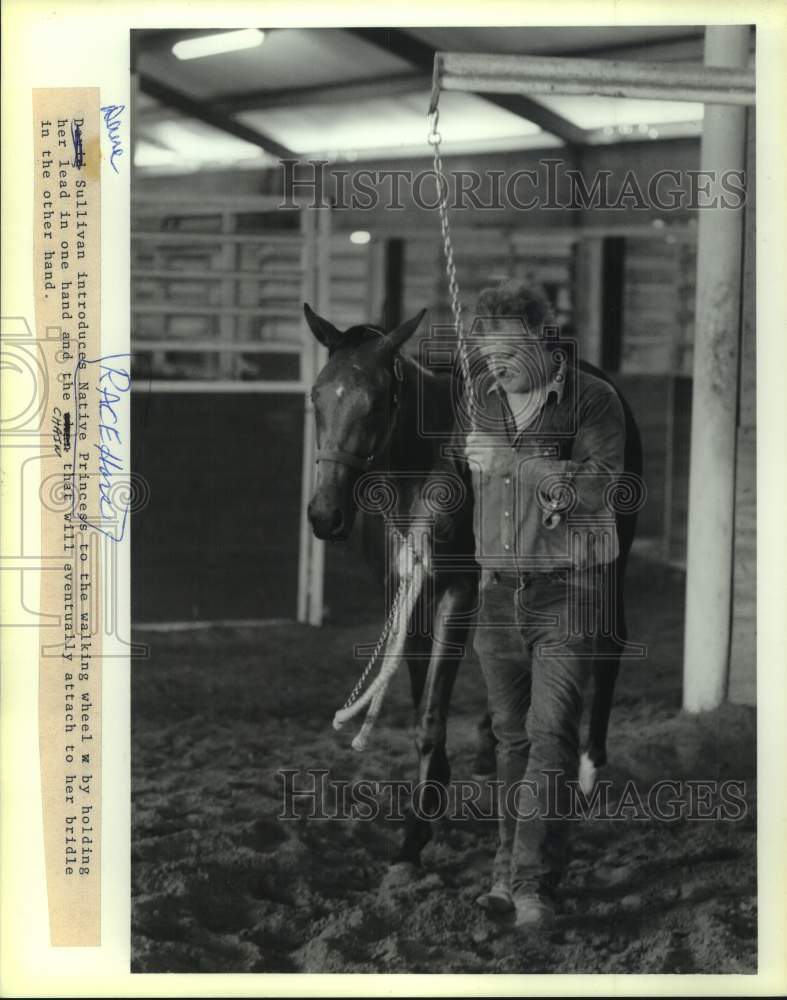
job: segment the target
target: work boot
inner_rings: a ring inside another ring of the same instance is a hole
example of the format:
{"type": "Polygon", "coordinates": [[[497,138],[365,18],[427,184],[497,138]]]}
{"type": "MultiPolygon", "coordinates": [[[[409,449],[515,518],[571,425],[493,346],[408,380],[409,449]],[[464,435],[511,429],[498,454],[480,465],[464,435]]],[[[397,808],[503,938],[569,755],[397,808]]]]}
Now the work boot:
{"type": "Polygon", "coordinates": [[[539,929],[550,927],[555,922],[555,908],[549,896],[535,892],[526,892],[522,891],[511,897],[515,912],[515,927],[522,930],[539,929]]]}

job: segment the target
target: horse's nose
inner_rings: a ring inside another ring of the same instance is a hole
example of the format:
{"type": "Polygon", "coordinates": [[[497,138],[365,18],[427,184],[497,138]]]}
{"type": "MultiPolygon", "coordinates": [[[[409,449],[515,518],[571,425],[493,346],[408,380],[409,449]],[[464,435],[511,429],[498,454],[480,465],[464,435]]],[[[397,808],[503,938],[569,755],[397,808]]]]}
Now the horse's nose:
{"type": "Polygon", "coordinates": [[[313,500],[308,507],[308,516],[314,532],[317,537],[324,540],[334,539],[342,537],[345,519],[342,510],[337,507],[330,509],[318,509],[313,500]]]}
{"type": "Polygon", "coordinates": [[[341,510],[337,508],[334,512],[329,529],[329,536],[332,537],[338,536],[342,534],[344,526],[344,516],[341,510]]]}

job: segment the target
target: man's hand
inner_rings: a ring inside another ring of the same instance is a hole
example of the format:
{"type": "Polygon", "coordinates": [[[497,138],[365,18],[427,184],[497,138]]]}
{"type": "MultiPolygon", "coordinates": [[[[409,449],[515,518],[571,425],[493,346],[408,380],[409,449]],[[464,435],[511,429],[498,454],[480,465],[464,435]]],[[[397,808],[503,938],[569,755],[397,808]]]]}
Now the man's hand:
{"type": "Polygon", "coordinates": [[[397,568],[399,579],[410,579],[413,575],[417,562],[423,566],[424,572],[429,573],[431,568],[426,540],[424,535],[424,542],[418,550],[416,540],[400,543],[397,568]]]}
{"type": "Polygon", "coordinates": [[[473,467],[480,467],[483,472],[487,474],[511,472],[511,451],[492,435],[474,431],[467,435],[465,453],[468,463],[473,467]]]}
{"type": "Polygon", "coordinates": [[[542,483],[537,491],[537,501],[541,509],[541,525],[548,530],[553,530],[560,524],[567,509],[573,506],[575,500],[574,491],[569,482],[560,480],[553,474],[546,483],[542,483]]]}

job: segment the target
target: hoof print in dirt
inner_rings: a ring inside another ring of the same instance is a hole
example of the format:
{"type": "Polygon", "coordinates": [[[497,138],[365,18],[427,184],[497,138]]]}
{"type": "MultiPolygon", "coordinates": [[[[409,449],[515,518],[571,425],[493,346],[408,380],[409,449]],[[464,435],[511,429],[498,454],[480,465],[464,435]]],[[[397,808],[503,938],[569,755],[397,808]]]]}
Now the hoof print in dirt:
{"type": "Polygon", "coordinates": [[[391,866],[383,878],[377,894],[382,898],[404,894],[423,896],[445,888],[445,883],[438,874],[425,872],[417,866],[409,862],[401,862],[391,866]]]}
{"type": "Polygon", "coordinates": [[[421,871],[418,866],[411,862],[397,862],[389,867],[383,876],[379,889],[380,894],[398,890],[411,888],[421,877],[421,871]]]}

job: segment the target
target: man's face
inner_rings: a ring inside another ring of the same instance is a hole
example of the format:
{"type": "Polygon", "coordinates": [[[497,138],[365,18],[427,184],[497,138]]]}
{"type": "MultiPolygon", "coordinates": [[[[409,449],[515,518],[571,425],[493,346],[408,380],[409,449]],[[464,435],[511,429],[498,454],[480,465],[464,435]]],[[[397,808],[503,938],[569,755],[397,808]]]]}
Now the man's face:
{"type": "Polygon", "coordinates": [[[504,331],[500,328],[486,327],[479,350],[494,377],[503,390],[510,393],[526,393],[542,387],[549,381],[553,368],[550,345],[534,334],[523,331],[518,336],[512,336],[510,330],[504,331]]]}

